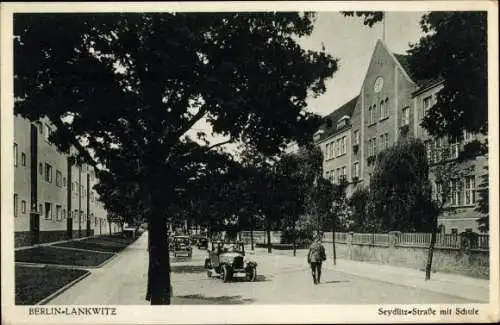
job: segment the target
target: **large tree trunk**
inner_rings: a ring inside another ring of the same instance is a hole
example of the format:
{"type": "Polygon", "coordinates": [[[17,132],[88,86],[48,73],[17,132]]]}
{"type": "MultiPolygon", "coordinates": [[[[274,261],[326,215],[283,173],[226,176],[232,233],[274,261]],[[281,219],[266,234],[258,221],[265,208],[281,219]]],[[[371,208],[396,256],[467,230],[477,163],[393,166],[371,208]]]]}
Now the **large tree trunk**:
{"type": "Polygon", "coordinates": [[[168,242],[167,222],[165,212],[158,208],[162,204],[157,201],[162,199],[155,194],[156,198],[152,198],[152,202],[151,211],[148,216],[149,228],[149,258],[148,283],[146,299],[150,301],[152,305],[169,305],[171,301],[170,299],[171,295],[170,270],[168,242]]]}
{"type": "Polygon", "coordinates": [[[268,253],[272,253],[271,241],[270,226],[269,222],[266,222],[266,227],[267,241],[268,253]]]}
{"type": "Polygon", "coordinates": [[[430,280],[431,274],[432,263],[433,257],[433,253],[437,235],[437,217],[434,222],[434,225],[433,230],[431,236],[431,240],[429,248],[428,253],[427,261],[425,271],[425,280],[430,280]]]}
{"type": "Polygon", "coordinates": [[[335,216],[333,216],[332,225],[332,239],[333,257],[333,265],[336,265],[336,253],[335,238],[336,224],[336,220],[335,216]]]}
{"type": "Polygon", "coordinates": [[[292,231],[293,241],[292,239],[293,245],[293,256],[296,256],[296,224],[296,220],[295,213],[292,217],[292,231]]]}
{"type": "Polygon", "coordinates": [[[250,224],[250,232],[251,248],[252,252],[254,249],[254,240],[253,236],[254,224],[254,220],[253,222],[254,218],[252,214],[250,224]]]}

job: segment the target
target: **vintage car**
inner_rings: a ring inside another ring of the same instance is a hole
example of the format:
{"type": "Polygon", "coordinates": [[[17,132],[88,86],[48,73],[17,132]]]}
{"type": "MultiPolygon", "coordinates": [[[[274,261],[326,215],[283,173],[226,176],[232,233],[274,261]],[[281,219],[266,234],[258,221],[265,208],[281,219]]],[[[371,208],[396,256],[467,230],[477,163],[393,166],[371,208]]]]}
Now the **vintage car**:
{"type": "Polygon", "coordinates": [[[172,245],[174,257],[176,257],[179,255],[186,255],[189,257],[193,256],[192,255],[192,248],[190,244],[190,237],[188,236],[174,236],[172,241],[172,245]]]}
{"type": "Polygon", "coordinates": [[[257,262],[245,259],[244,243],[232,243],[212,242],[211,249],[208,250],[208,255],[205,260],[205,267],[207,270],[207,277],[220,277],[224,282],[228,282],[235,278],[243,278],[249,281],[255,281],[257,276],[257,262]]]}
{"type": "Polygon", "coordinates": [[[198,249],[208,249],[209,239],[206,237],[199,237],[198,239],[197,237],[196,245],[198,249]]]}

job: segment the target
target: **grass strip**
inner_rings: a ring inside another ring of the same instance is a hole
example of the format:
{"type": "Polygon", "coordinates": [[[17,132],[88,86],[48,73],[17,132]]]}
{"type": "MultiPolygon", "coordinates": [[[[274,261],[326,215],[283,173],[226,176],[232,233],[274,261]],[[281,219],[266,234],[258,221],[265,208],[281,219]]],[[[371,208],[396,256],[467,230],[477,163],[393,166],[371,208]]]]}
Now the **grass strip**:
{"type": "Polygon", "coordinates": [[[33,305],[52,294],[69,283],[90,272],[89,271],[73,269],[66,269],[50,267],[29,267],[15,265],[15,305],[33,305]]]}
{"type": "Polygon", "coordinates": [[[37,263],[44,264],[69,265],[89,267],[94,267],[98,266],[105,261],[114,256],[114,254],[110,253],[93,252],[72,250],[47,246],[42,246],[15,252],[15,261],[18,262],[37,263]]]}

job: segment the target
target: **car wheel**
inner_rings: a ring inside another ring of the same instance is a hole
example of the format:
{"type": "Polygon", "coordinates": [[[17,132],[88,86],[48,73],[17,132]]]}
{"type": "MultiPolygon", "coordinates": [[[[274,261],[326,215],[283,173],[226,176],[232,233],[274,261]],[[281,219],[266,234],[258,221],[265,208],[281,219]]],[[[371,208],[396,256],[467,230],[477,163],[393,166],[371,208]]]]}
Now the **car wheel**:
{"type": "Polygon", "coordinates": [[[232,271],[230,267],[226,265],[223,265],[222,270],[222,280],[225,282],[229,282],[231,280],[232,276],[232,271]]]}
{"type": "Polygon", "coordinates": [[[256,268],[251,268],[247,273],[247,280],[251,282],[252,282],[256,281],[257,273],[256,268]]]}
{"type": "Polygon", "coordinates": [[[212,273],[211,270],[207,270],[207,277],[210,278],[212,277],[212,273]]]}

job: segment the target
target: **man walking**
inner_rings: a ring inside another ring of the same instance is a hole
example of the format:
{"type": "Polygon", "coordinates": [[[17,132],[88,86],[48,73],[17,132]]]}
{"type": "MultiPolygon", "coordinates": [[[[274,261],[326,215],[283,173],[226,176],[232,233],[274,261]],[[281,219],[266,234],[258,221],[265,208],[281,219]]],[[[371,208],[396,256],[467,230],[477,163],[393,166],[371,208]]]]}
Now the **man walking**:
{"type": "Polygon", "coordinates": [[[326,260],[326,254],[325,249],[321,242],[321,237],[319,234],[315,237],[314,241],[310,247],[307,258],[311,268],[314,284],[319,284],[321,277],[321,270],[322,262],[326,260]]]}

